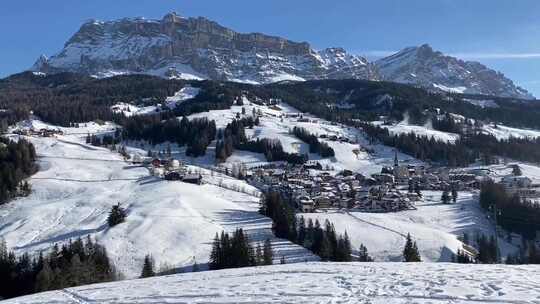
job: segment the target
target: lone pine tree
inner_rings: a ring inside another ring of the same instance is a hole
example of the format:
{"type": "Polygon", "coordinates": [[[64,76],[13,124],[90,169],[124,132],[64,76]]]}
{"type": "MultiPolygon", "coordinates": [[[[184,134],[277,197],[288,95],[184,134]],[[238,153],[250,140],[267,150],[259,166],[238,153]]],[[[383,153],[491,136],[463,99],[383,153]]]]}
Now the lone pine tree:
{"type": "Polygon", "coordinates": [[[418,249],[416,242],[416,241],[413,242],[411,237],[410,234],[407,234],[406,243],[403,252],[404,261],[407,262],[421,262],[421,258],[418,249]]]}
{"type": "Polygon", "coordinates": [[[107,219],[107,224],[108,222],[109,227],[113,227],[125,221],[125,219],[127,215],[126,211],[120,206],[120,202],[118,204],[113,206],[111,210],[107,219]]]}
{"type": "Polygon", "coordinates": [[[151,277],[155,276],[154,266],[154,262],[151,256],[150,255],[146,255],[144,259],[143,267],[141,272],[141,276],[139,277],[144,278],[151,277]]]}

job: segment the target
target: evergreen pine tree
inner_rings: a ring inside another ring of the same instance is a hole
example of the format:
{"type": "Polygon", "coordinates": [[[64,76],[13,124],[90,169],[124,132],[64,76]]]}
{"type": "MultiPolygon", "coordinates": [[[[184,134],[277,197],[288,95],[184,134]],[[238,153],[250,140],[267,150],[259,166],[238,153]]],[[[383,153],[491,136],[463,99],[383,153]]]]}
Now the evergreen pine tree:
{"type": "Polygon", "coordinates": [[[371,262],[374,260],[369,256],[367,248],[362,244],[361,244],[359,248],[358,259],[358,261],[363,262],[371,262]]]}
{"type": "Polygon", "coordinates": [[[452,202],[455,203],[457,202],[458,195],[458,191],[457,191],[456,187],[452,187],[451,192],[451,194],[452,202]]]}
{"type": "Polygon", "coordinates": [[[113,227],[119,224],[124,222],[127,215],[126,211],[120,206],[120,202],[118,204],[113,206],[111,210],[107,219],[107,224],[108,222],[109,227],[113,227]]]}
{"type": "Polygon", "coordinates": [[[263,254],[263,264],[266,265],[272,265],[273,263],[273,253],[272,246],[270,240],[271,239],[266,239],[264,243],[263,254]]]}
{"type": "Polygon", "coordinates": [[[144,278],[151,277],[155,276],[154,267],[154,262],[151,256],[150,255],[146,255],[144,259],[143,267],[141,273],[140,278],[144,278]]]}
{"type": "Polygon", "coordinates": [[[262,247],[260,243],[258,243],[256,249],[256,259],[257,265],[262,265],[264,264],[263,251],[262,247]]]}
{"type": "Polygon", "coordinates": [[[441,202],[444,204],[449,204],[450,202],[450,198],[451,200],[448,190],[444,189],[446,190],[443,190],[441,197],[441,202]]]}
{"type": "Polygon", "coordinates": [[[413,242],[411,237],[410,234],[407,234],[405,247],[404,248],[403,253],[404,261],[407,262],[420,262],[421,260],[416,243],[417,242],[413,242]]]}
{"type": "Polygon", "coordinates": [[[43,268],[39,272],[36,278],[36,280],[35,291],[38,292],[50,290],[52,289],[52,285],[54,277],[53,271],[50,267],[49,263],[47,261],[43,264],[43,268]]]}
{"type": "Polygon", "coordinates": [[[222,254],[221,247],[221,242],[217,232],[216,234],[213,243],[210,255],[209,267],[211,270],[220,269],[222,265],[222,261],[221,258],[222,254]]]}

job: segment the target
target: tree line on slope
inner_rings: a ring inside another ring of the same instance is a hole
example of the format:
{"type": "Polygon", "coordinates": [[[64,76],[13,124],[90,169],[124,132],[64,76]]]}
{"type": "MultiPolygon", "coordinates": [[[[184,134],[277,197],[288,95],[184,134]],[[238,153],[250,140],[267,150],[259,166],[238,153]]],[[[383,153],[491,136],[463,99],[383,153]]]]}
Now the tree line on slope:
{"type": "Polygon", "coordinates": [[[198,118],[190,119],[183,117],[180,121],[176,118],[171,118],[167,120],[162,120],[160,115],[145,115],[143,116],[134,116],[129,118],[123,119],[123,127],[122,136],[124,139],[137,140],[144,140],[153,145],[167,141],[178,144],[180,146],[187,146],[186,155],[196,157],[205,155],[208,145],[215,139],[216,133],[216,126],[215,121],[211,121],[206,118],[198,118]]]}
{"type": "Polygon", "coordinates": [[[512,195],[506,192],[503,186],[490,181],[482,183],[479,201],[481,206],[485,211],[490,213],[497,217],[497,223],[506,230],[518,233],[531,240],[537,236],[536,232],[540,230],[540,205],[534,202],[521,198],[516,194],[512,195]]]}
{"type": "Polygon", "coordinates": [[[0,299],[10,298],[43,291],[59,289],[83,285],[117,280],[119,276],[113,264],[109,259],[105,248],[88,237],[85,241],[80,238],[61,246],[54,245],[51,251],[47,254],[40,253],[37,257],[32,258],[27,254],[18,257],[12,252],[8,250],[5,241],[0,242],[0,290],[0,299]]]}
{"type": "Polygon", "coordinates": [[[255,125],[255,121],[252,121],[252,118],[244,118],[239,120],[235,119],[227,125],[224,131],[218,134],[218,140],[216,144],[216,160],[219,162],[223,162],[232,154],[235,149],[257,153],[261,153],[265,155],[266,160],[270,162],[275,161],[285,161],[294,164],[303,164],[308,160],[308,156],[285,152],[279,139],[273,139],[265,138],[252,140],[248,140],[245,134],[245,127],[255,125]]]}
{"type": "Polygon", "coordinates": [[[37,165],[35,164],[36,154],[34,146],[29,142],[24,139],[20,139],[16,142],[4,137],[0,137],[0,205],[5,203],[10,199],[16,196],[29,194],[30,190],[30,185],[25,179],[37,171],[37,165]]]}
{"type": "MultiPolygon", "coordinates": [[[[307,221],[302,217],[297,219],[294,208],[283,199],[280,193],[276,192],[269,192],[262,202],[259,213],[272,219],[274,234],[278,237],[286,239],[303,247],[311,251],[318,256],[324,261],[338,261],[345,262],[353,260],[350,240],[346,232],[341,235],[337,234],[333,224],[326,220],[323,228],[318,220],[307,219],[307,221]]],[[[365,246],[361,245],[359,252],[360,252],[359,261],[372,261],[365,246]]]]}
{"type": "Polygon", "coordinates": [[[319,154],[322,158],[334,157],[335,153],[333,149],[325,142],[320,141],[316,135],[312,134],[304,128],[295,126],[292,131],[292,134],[309,145],[309,149],[310,153],[314,153],[319,154]]]}
{"type": "Polygon", "coordinates": [[[263,265],[272,265],[274,255],[271,243],[269,239],[265,240],[263,246],[259,243],[256,248],[253,248],[246,233],[241,228],[234,231],[231,235],[223,231],[219,234],[216,234],[212,244],[212,249],[210,254],[209,267],[210,270],[214,270],[230,268],[236,268],[263,265]]]}

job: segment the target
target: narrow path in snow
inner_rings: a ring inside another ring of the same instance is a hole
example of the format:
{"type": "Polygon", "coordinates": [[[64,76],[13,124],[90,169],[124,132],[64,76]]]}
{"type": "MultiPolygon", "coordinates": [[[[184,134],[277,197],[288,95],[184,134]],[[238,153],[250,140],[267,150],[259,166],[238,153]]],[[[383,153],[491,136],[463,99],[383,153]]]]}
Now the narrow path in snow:
{"type": "Polygon", "coordinates": [[[82,304],[87,304],[94,301],[91,300],[86,298],[82,297],[76,293],[67,289],[61,289],[60,291],[65,295],[71,300],[75,303],[82,304]]]}
{"type": "Polygon", "coordinates": [[[75,179],[63,178],[43,177],[42,178],[38,177],[34,177],[31,179],[36,180],[49,180],[68,181],[72,182],[93,183],[105,182],[122,181],[136,181],[141,180],[138,178],[123,178],[105,179],[85,180],[75,179]]]}
{"type": "Polygon", "coordinates": [[[359,218],[355,216],[348,211],[346,213],[352,217],[354,219],[363,223],[365,223],[379,228],[385,230],[392,232],[401,236],[405,238],[407,238],[407,235],[403,233],[398,231],[381,225],[365,220],[359,218]]]}
{"type": "Polygon", "coordinates": [[[70,157],[62,156],[58,156],[41,154],[37,154],[37,157],[40,158],[62,159],[77,160],[90,161],[94,161],[113,162],[125,162],[124,160],[114,159],[108,159],[90,158],[70,157]]]}

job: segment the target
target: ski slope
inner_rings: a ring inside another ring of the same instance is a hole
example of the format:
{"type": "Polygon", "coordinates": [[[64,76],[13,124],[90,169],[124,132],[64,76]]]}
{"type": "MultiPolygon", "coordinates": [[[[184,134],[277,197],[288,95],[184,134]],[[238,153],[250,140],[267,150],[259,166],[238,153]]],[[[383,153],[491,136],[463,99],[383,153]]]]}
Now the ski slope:
{"type": "MultiPolygon", "coordinates": [[[[354,250],[358,250],[360,244],[364,244],[375,261],[402,261],[402,253],[407,233],[411,235],[418,245],[423,261],[434,262],[449,262],[453,253],[462,248],[462,242],[456,238],[466,232],[472,240],[477,232],[489,235],[495,235],[494,225],[480,208],[474,193],[468,192],[459,192],[457,203],[448,205],[440,203],[441,191],[423,191],[424,200],[416,204],[417,210],[404,211],[393,213],[371,213],[335,211],[299,214],[307,219],[319,220],[322,225],[327,218],[334,225],[337,233],[343,234],[346,230],[354,250]]],[[[509,253],[514,253],[518,248],[504,241],[504,236],[500,236],[501,253],[505,256],[509,253]]]]}
{"type": "MultiPolygon", "coordinates": [[[[319,259],[308,251],[287,241],[273,237],[271,230],[271,220],[258,214],[259,200],[258,191],[244,182],[191,166],[190,170],[203,173],[204,186],[162,180],[151,176],[146,168],[125,162],[119,154],[106,149],[90,146],[84,143],[87,132],[112,132],[111,125],[88,124],[79,128],[62,128],[66,135],[55,138],[30,137],[39,157],[40,171],[29,179],[33,190],[30,196],[17,199],[0,207],[0,235],[17,254],[28,253],[34,254],[49,249],[56,243],[66,242],[74,238],[90,235],[107,247],[109,255],[122,273],[129,278],[139,276],[144,255],[152,254],[158,266],[165,264],[181,269],[190,269],[195,261],[204,268],[208,259],[212,240],[216,232],[233,231],[238,228],[244,228],[253,242],[261,242],[270,237],[278,260],[283,256],[291,262],[319,259]],[[112,205],[120,203],[129,212],[126,222],[109,229],[105,222],[112,205]]],[[[41,122],[33,121],[21,125],[47,126],[41,122]]]]}
{"type": "Polygon", "coordinates": [[[432,137],[438,140],[450,143],[453,143],[460,138],[459,134],[445,132],[433,129],[429,123],[423,126],[413,125],[409,124],[406,119],[399,123],[392,125],[386,125],[379,121],[373,122],[373,124],[388,129],[389,132],[396,135],[414,133],[419,136],[426,136],[430,138],[432,137]]]}
{"type": "Polygon", "coordinates": [[[426,263],[301,263],[295,264],[192,273],[85,286],[37,294],[5,301],[6,304],[29,304],[46,303],[50,304],[103,303],[281,303],[355,303],[386,304],[390,303],[449,304],[458,303],[462,304],[501,303],[520,304],[537,303],[540,296],[540,266],[532,265],[517,266],[426,263]]]}
{"type": "Polygon", "coordinates": [[[503,139],[507,139],[511,137],[518,138],[529,138],[534,139],[540,137],[540,131],[536,130],[528,129],[522,129],[504,126],[502,125],[494,125],[483,125],[483,131],[488,134],[495,136],[499,140],[503,139]]]}
{"type": "MultiPolygon", "coordinates": [[[[259,105],[251,102],[243,96],[243,106],[234,105],[229,109],[208,111],[191,115],[189,119],[206,117],[210,120],[215,120],[217,128],[223,128],[238,116],[243,117],[241,108],[245,108],[245,116],[252,116],[253,110],[262,114],[259,118],[260,124],[252,129],[246,129],[246,135],[250,138],[269,138],[278,139],[286,152],[309,154],[309,159],[318,161],[325,167],[338,171],[345,169],[362,172],[366,174],[379,173],[382,167],[393,164],[394,149],[381,145],[370,145],[361,130],[343,125],[330,122],[299,111],[284,102],[276,106],[259,105]],[[335,157],[322,159],[318,154],[309,153],[309,146],[289,132],[296,126],[304,128],[313,134],[318,135],[336,136],[347,138],[355,143],[340,141],[332,141],[325,139],[318,139],[326,143],[335,150],[335,157]],[[352,151],[357,149],[361,150],[357,156],[352,151]],[[299,121],[299,114],[307,121],[299,121]],[[366,149],[372,150],[374,152],[369,154],[366,149]]],[[[226,164],[243,163],[249,167],[268,163],[263,154],[235,150],[227,160],[226,164]]],[[[215,159],[215,142],[208,149],[208,157],[204,159],[188,159],[194,162],[203,165],[213,164],[215,159]]],[[[398,153],[399,160],[414,163],[420,162],[405,154],[398,153]]]]}
{"type": "Polygon", "coordinates": [[[126,103],[120,102],[110,107],[112,112],[118,114],[122,114],[128,117],[135,115],[139,115],[152,114],[161,111],[163,106],[169,109],[174,109],[178,105],[187,100],[195,97],[200,93],[200,88],[190,87],[192,86],[186,86],[178,91],[172,96],[167,97],[164,101],[163,105],[162,104],[143,106],[138,106],[130,103],[126,103]]]}

